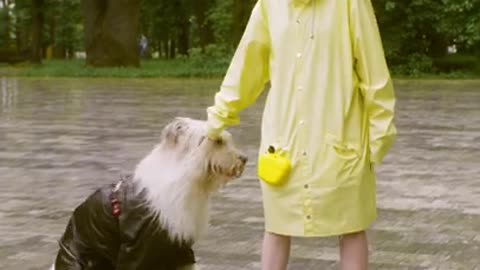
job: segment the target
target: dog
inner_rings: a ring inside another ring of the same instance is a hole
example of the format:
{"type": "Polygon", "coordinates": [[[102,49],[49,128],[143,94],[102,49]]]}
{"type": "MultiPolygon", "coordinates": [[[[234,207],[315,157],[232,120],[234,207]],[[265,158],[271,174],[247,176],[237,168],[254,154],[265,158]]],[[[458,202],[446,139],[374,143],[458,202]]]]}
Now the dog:
{"type": "Polygon", "coordinates": [[[209,201],[213,194],[230,181],[241,176],[247,161],[247,156],[237,149],[229,132],[224,131],[217,140],[208,139],[206,122],[187,118],[177,117],[164,127],[160,136],[160,142],[137,165],[132,175],[123,178],[116,183],[100,187],[75,209],[59,242],[59,249],[52,270],[160,270],[195,269],[195,256],[191,246],[205,234],[209,220],[209,201]]]}

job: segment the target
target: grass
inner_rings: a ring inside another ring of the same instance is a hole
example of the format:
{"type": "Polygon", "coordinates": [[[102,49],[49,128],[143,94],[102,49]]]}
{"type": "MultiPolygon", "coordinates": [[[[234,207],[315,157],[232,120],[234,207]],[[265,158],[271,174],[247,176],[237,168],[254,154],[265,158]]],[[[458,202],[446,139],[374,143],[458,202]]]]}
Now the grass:
{"type": "Polygon", "coordinates": [[[94,68],[86,66],[84,60],[46,60],[40,65],[30,65],[0,66],[0,74],[31,77],[107,77],[130,78],[144,78],[167,77],[219,77],[223,75],[228,65],[217,61],[195,62],[182,59],[174,60],[148,60],[142,61],[140,68],[131,67],[121,68],[123,67],[107,68],[94,68]]]}
{"type": "Polygon", "coordinates": [[[432,74],[427,73],[411,75],[395,74],[394,72],[393,76],[395,79],[402,80],[473,80],[471,79],[476,80],[480,79],[480,73],[472,72],[452,72],[448,73],[444,73],[432,74]]]}
{"type": "MultiPolygon", "coordinates": [[[[85,60],[45,60],[41,65],[21,64],[12,66],[0,64],[0,75],[15,76],[38,77],[84,77],[129,78],[219,78],[224,75],[229,63],[230,59],[213,60],[207,57],[198,57],[191,59],[159,60],[143,60],[140,68],[94,68],[85,66],[85,60]]],[[[417,74],[413,76],[394,74],[394,78],[399,80],[420,79],[432,80],[451,79],[480,79],[480,74],[475,72],[453,72],[441,74],[417,74]]]]}

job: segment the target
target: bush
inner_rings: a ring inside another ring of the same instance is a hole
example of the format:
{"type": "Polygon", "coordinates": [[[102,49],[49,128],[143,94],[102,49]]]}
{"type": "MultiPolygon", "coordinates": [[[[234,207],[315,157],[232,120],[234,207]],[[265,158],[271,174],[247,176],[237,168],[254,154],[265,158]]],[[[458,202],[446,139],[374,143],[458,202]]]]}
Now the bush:
{"type": "Polygon", "coordinates": [[[467,71],[478,71],[479,65],[479,60],[476,56],[472,55],[452,54],[453,55],[448,55],[444,57],[434,59],[434,64],[437,69],[441,72],[467,71]]]}
{"type": "Polygon", "coordinates": [[[27,61],[29,58],[29,52],[27,51],[17,52],[17,50],[13,49],[4,48],[0,48],[0,63],[7,63],[12,64],[20,62],[27,61]]]}
{"type": "Polygon", "coordinates": [[[216,73],[225,71],[228,67],[231,60],[232,55],[231,51],[227,48],[213,44],[206,46],[204,50],[198,48],[194,48],[189,51],[189,56],[184,58],[184,61],[188,62],[191,67],[203,70],[217,71],[216,73]]]}
{"type": "Polygon", "coordinates": [[[200,54],[194,61],[185,57],[171,60],[143,60],[140,68],[132,67],[112,67],[96,68],[85,66],[85,60],[46,60],[40,65],[26,67],[18,74],[23,76],[46,77],[112,77],[135,78],[184,77],[197,77],[216,78],[224,76],[228,61],[208,58],[200,54]],[[206,61],[201,62],[202,58],[206,61]]]}
{"type": "Polygon", "coordinates": [[[432,59],[426,55],[422,54],[413,54],[408,56],[403,64],[400,64],[392,68],[393,72],[397,74],[403,75],[407,75],[413,77],[418,77],[424,74],[430,74],[435,72],[434,64],[432,59]]]}

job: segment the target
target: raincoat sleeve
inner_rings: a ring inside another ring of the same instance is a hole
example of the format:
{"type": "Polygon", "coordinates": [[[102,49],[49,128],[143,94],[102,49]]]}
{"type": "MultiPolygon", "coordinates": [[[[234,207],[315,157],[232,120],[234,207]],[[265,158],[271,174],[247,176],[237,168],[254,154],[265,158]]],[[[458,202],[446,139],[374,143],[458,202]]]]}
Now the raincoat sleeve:
{"type": "Polygon", "coordinates": [[[394,114],[395,100],[393,84],[389,72],[384,54],[383,46],[371,0],[352,0],[351,18],[353,34],[353,51],[355,59],[355,70],[359,80],[359,86],[364,97],[369,121],[370,152],[371,162],[375,164],[381,163],[384,157],[392,145],[397,133],[394,123],[394,114]]]}
{"type": "Polygon", "coordinates": [[[258,0],[253,9],[245,30],[222,83],[219,92],[216,93],[213,106],[207,108],[207,116],[208,136],[213,139],[217,138],[225,128],[239,123],[238,113],[254,103],[263,90],[269,79],[269,61],[270,41],[265,10],[263,0],[258,0]]]}

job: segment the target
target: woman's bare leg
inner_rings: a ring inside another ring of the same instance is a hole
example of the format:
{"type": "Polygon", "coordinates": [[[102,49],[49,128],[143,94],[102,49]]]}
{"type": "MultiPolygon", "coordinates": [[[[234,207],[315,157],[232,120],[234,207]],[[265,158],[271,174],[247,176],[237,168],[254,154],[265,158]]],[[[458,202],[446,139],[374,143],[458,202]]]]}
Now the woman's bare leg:
{"type": "Polygon", "coordinates": [[[290,237],[288,236],[281,235],[265,232],[264,237],[262,252],[262,270],[286,270],[287,268],[290,252],[290,237]]]}
{"type": "Polygon", "coordinates": [[[368,245],[367,236],[364,230],[361,232],[353,233],[344,235],[339,239],[340,245],[340,266],[341,270],[368,270],[368,245]]]}

